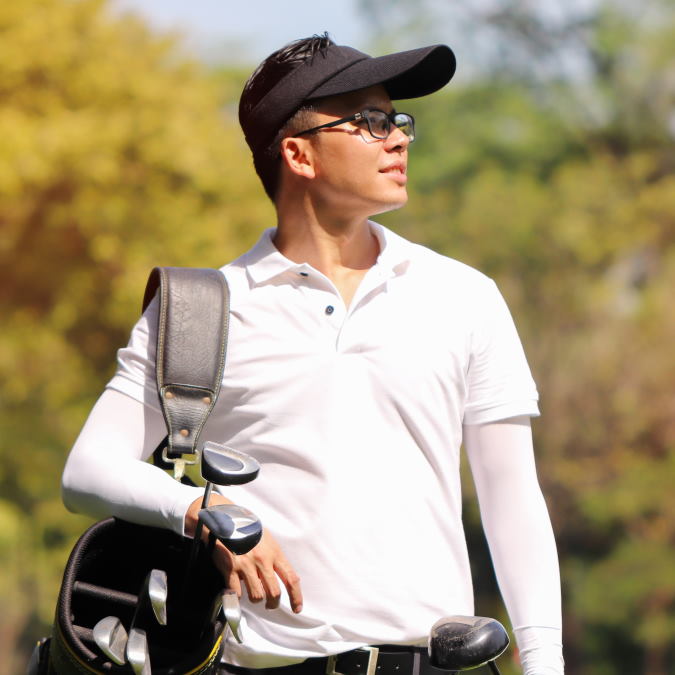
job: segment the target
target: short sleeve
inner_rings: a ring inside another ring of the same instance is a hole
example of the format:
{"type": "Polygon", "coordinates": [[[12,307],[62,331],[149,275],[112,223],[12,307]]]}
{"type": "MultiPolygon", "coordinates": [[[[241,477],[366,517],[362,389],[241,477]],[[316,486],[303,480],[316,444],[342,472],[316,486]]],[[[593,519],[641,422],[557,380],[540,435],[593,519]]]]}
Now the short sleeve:
{"type": "Polygon", "coordinates": [[[474,319],[470,345],[470,354],[467,378],[467,400],[464,413],[463,424],[482,424],[521,415],[538,416],[538,393],[514,323],[505,301],[493,281],[486,279],[487,284],[480,290],[478,301],[473,305],[474,319]]]}

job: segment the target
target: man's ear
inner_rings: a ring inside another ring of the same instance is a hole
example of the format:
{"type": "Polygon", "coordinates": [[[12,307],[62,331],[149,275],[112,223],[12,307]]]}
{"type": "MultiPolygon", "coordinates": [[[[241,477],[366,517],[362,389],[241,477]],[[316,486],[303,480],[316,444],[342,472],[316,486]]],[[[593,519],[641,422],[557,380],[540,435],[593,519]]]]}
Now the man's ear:
{"type": "Polygon", "coordinates": [[[282,140],[280,146],[280,152],[282,161],[292,173],[310,179],[315,177],[315,171],[313,157],[312,146],[308,139],[293,137],[287,137],[282,140]]]}

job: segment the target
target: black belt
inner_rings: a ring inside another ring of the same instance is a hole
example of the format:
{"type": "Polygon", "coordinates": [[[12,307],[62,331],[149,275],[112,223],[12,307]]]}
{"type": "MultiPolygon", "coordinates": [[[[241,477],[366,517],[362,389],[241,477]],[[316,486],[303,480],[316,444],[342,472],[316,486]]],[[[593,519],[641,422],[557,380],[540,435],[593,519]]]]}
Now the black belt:
{"type": "Polygon", "coordinates": [[[430,665],[426,647],[386,645],[371,647],[364,647],[332,656],[309,658],[302,662],[286,666],[256,669],[243,668],[223,663],[221,672],[237,675],[441,675],[446,672],[430,665]]]}

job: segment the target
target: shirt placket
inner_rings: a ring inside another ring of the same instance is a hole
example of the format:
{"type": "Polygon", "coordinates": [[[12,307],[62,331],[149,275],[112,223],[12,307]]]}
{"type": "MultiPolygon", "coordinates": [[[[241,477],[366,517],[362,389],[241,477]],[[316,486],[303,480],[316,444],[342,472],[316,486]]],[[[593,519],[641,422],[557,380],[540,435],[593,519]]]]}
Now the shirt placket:
{"type": "Polygon", "coordinates": [[[326,276],[306,265],[299,267],[297,271],[300,287],[307,297],[311,305],[313,311],[322,314],[323,323],[326,328],[326,334],[332,349],[338,352],[343,351],[348,347],[348,341],[350,321],[356,312],[363,308],[372,297],[373,293],[377,290],[385,290],[387,281],[392,275],[377,265],[369,270],[364,277],[347,309],[337,287],[326,276]]]}

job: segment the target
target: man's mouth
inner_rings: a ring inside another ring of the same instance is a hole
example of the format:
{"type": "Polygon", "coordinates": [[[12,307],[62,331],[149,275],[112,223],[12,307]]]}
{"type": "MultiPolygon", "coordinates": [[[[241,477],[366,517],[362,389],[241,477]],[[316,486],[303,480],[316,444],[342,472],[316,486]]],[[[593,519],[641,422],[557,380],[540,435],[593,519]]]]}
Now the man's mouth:
{"type": "Polygon", "coordinates": [[[392,181],[400,186],[404,186],[407,184],[406,165],[403,163],[397,162],[386,167],[380,170],[380,172],[388,176],[392,181]]]}
{"type": "Polygon", "coordinates": [[[397,163],[384,168],[379,171],[382,173],[397,173],[405,175],[406,173],[406,165],[397,163]]]}

